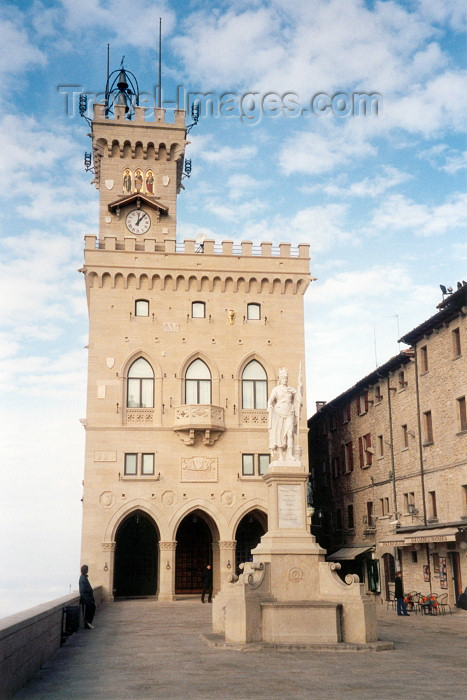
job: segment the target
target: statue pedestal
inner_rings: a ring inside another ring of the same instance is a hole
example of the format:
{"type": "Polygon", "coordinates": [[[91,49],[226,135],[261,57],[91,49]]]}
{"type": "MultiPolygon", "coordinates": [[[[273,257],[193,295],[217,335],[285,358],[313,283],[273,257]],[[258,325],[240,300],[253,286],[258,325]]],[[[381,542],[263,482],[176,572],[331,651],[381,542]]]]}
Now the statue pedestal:
{"type": "Polygon", "coordinates": [[[213,600],[213,631],[224,635],[225,641],[239,643],[262,642],[278,644],[369,643],[377,640],[375,601],[364,592],[364,587],[355,575],[347,576],[344,583],[336,572],[340,565],[325,562],[325,552],[309,532],[306,498],[308,475],[300,461],[278,460],[271,463],[267,472],[263,477],[268,486],[268,530],[252,553],[253,561],[243,564],[243,572],[238,578],[232,575],[213,600]]]}

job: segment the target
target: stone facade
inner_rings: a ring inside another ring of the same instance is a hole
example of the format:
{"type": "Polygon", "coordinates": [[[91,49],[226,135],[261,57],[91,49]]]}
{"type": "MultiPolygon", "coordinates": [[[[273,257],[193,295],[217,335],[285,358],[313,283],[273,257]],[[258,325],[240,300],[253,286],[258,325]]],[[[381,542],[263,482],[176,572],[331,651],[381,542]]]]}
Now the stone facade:
{"type": "MultiPolygon", "coordinates": [[[[137,107],[134,120],[125,120],[115,107],[115,116],[107,116],[102,105],[96,105],[92,127],[96,185],[100,193],[100,237],[86,235],[84,273],[89,312],[89,350],[82,546],[82,562],[89,564],[94,585],[103,585],[104,595],[156,595],[162,600],[172,600],[176,593],[196,592],[200,586],[199,567],[213,562],[214,590],[267,529],[267,488],[261,476],[268,463],[267,415],[265,399],[276,384],[278,369],[286,364],[295,383],[300,363],[304,366],[304,325],[303,296],[310,281],[308,245],[262,244],[186,240],[176,243],[176,198],[181,186],[186,135],[183,112],[175,111],[174,123],[166,123],[163,110],[156,110],[155,122],[144,122],[144,110],[137,107]],[[243,550],[239,552],[239,527],[242,531],[243,550]]],[[[298,436],[302,451],[306,455],[307,425],[302,417],[298,436]]]]}
{"type": "Polygon", "coordinates": [[[367,587],[386,598],[392,588],[395,570],[402,567],[405,591],[447,593],[451,606],[467,582],[467,433],[465,400],[467,395],[467,289],[465,284],[440,304],[436,314],[400,340],[411,347],[390,360],[335,399],[321,406],[309,421],[309,444],[314,506],[313,530],[324,547],[334,554],[327,558],[342,562],[343,570],[357,573],[365,578],[367,587]]]}

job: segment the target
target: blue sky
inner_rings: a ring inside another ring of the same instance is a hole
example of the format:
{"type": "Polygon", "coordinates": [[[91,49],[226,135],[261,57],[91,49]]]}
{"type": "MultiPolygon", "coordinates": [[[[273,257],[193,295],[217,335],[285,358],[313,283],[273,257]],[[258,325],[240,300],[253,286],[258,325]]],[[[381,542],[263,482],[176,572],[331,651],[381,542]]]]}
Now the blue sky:
{"type": "Polygon", "coordinates": [[[434,313],[441,298],[439,283],[453,286],[467,275],[466,127],[465,2],[454,0],[382,1],[345,0],[198,2],[28,0],[3,3],[0,12],[1,130],[0,380],[2,384],[1,439],[0,554],[4,573],[0,590],[0,616],[76,589],[79,560],[84,433],[78,419],[85,417],[87,318],[83,280],[77,272],[82,263],[83,235],[97,232],[97,194],[83,168],[83,153],[91,148],[87,125],[66,103],[66,93],[86,91],[91,97],[104,89],[107,42],[111,48],[111,69],[117,68],[124,54],[126,67],[136,74],[141,90],[152,96],[157,80],[159,16],[163,19],[163,100],[173,100],[179,85],[187,92],[233,94],[237,105],[260,105],[268,94],[269,115],[256,109],[245,115],[203,116],[190,134],[192,175],[179,199],[179,240],[204,232],[216,239],[310,243],[312,283],[306,296],[307,388],[309,416],[316,400],[329,400],[398,352],[397,338],[434,313]],[[330,101],[339,92],[345,107],[356,93],[378,94],[381,110],[366,116],[331,108],[324,114],[310,108],[316,94],[330,101]],[[289,95],[307,114],[281,108],[289,95]]]}

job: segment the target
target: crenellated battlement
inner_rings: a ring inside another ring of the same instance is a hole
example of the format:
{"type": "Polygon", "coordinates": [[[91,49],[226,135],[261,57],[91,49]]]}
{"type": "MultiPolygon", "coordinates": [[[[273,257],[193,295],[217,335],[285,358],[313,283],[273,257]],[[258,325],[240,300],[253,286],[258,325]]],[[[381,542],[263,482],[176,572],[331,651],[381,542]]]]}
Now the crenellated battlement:
{"type": "Polygon", "coordinates": [[[109,123],[114,126],[117,124],[133,127],[137,124],[144,124],[144,126],[155,128],[181,128],[185,129],[185,120],[186,114],[185,110],[179,109],[173,110],[174,114],[174,122],[166,122],[166,110],[162,108],[155,108],[153,121],[145,120],[146,112],[151,111],[147,108],[139,105],[134,106],[134,119],[130,120],[126,119],[125,105],[114,105],[114,114],[105,114],[106,105],[103,103],[95,103],[93,106],[93,122],[100,122],[109,123]]]}
{"type": "Polygon", "coordinates": [[[249,240],[238,244],[228,241],[217,244],[212,240],[206,240],[201,248],[192,238],[178,244],[174,239],[161,242],[148,238],[140,240],[128,236],[121,242],[114,236],[107,236],[101,241],[95,236],[86,236],[85,263],[83,270],[88,288],[129,288],[154,290],[226,292],[236,293],[241,292],[263,294],[304,294],[311,279],[309,273],[309,244],[300,244],[295,248],[284,242],[276,246],[268,242],[255,246],[249,240]]]}
{"type": "Polygon", "coordinates": [[[300,244],[293,246],[289,243],[281,243],[275,246],[270,242],[263,242],[256,246],[250,241],[243,241],[238,244],[228,240],[217,243],[212,239],[205,240],[202,246],[197,244],[194,239],[185,239],[182,243],[174,240],[166,240],[160,243],[153,238],[137,239],[131,236],[125,237],[123,241],[118,240],[116,236],[105,236],[101,240],[95,235],[85,235],[85,250],[96,250],[159,253],[166,254],[194,254],[202,256],[217,255],[240,257],[287,258],[302,258],[309,259],[309,244],[300,244]]]}

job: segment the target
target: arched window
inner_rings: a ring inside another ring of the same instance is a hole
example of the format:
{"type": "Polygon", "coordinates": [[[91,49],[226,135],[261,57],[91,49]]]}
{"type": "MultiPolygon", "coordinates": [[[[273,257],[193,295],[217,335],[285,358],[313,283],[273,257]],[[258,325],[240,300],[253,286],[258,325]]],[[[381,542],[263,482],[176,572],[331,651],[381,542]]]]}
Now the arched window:
{"type": "Polygon", "coordinates": [[[127,408],[152,408],[154,405],[154,373],[150,364],[143,358],[138,358],[131,366],[128,373],[127,394],[127,408]]]}
{"type": "Polygon", "coordinates": [[[266,409],[267,405],[267,376],[265,371],[261,364],[256,360],[252,360],[244,369],[242,375],[242,408],[247,409],[266,409]]]}
{"type": "Polygon", "coordinates": [[[196,359],[188,366],[185,376],[185,404],[211,404],[211,374],[207,365],[200,359],[196,359]]]}

